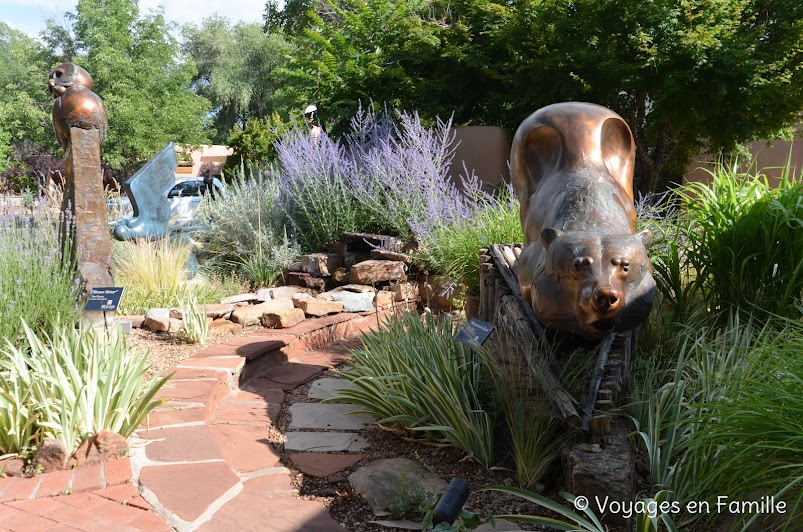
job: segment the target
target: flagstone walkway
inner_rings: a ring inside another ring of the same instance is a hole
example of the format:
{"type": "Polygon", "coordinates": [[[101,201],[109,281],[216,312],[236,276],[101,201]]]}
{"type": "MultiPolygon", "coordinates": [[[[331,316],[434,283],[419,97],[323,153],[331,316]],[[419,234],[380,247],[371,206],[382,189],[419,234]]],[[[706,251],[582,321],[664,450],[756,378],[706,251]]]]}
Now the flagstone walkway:
{"type": "MultiPolygon", "coordinates": [[[[299,498],[291,483],[290,470],[284,467],[268,438],[270,427],[277,421],[286,393],[320,376],[346,358],[347,343],[377,324],[389,311],[358,314],[345,313],[307,320],[289,329],[266,329],[214,345],[179,363],[171,380],[157,395],[169,401],[151,414],[148,426],[143,426],[131,440],[130,457],[101,465],[33,477],[0,479],[0,531],[69,530],[144,531],[214,531],[323,532],[343,530],[321,502],[299,498]]],[[[353,408],[344,404],[300,403],[289,406],[292,416],[284,446],[295,466],[307,475],[329,476],[361,460],[367,443],[356,431],[374,420],[366,415],[343,415],[353,408]]],[[[331,396],[345,382],[325,377],[310,387],[310,398],[318,400],[331,396]]]]}

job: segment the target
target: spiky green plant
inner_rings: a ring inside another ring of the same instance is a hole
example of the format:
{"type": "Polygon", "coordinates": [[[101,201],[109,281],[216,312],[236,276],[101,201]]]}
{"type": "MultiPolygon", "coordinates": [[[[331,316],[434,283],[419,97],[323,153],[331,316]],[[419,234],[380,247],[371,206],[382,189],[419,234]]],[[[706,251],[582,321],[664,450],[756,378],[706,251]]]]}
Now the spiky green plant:
{"type": "Polygon", "coordinates": [[[4,377],[0,382],[3,397],[23,400],[28,415],[0,416],[0,422],[15,421],[18,425],[0,427],[0,433],[14,433],[18,437],[6,443],[22,446],[0,449],[4,453],[20,452],[26,442],[37,442],[46,437],[57,438],[72,453],[85,437],[103,430],[108,430],[128,437],[162,401],[153,399],[156,393],[169,377],[161,377],[145,382],[148,367],[146,354],[131,349],[120,332],[109,336],[93,327],[76,328],[71,324],[55,323],[49,335],[38,335],[25,323],[25,343],[19,347],[7,343],[2,349],[0,360],[0,372],[4,377]],[[33,435],[26,438],[32,418],[36,427],[33,435]]]}
{"type": "Polygon", "coordinates": [[[467,347],[454,339],[454,325],[448,313],[437,318],[427,312],[423,317],[412,312],[391,318],[377,331],[364,335],[362,347],[352,352],[353,359],[348,370],[342,375],[357,386],[353,389],[342,390],[335,400],[358,404],[361,412],[375,415],[381,424],[398,427],[408,432],[432,440],[457,446],[483,464],[490,465],[493,458],[494,411],[488,409],[487,388],[481,359],[467,347]]]}
{"type": "Polygon", "coordinates": [[[206,343],[208,332],[208,322],[205,307],[199,305],[197,299],[194,295],[190,294],[186,300],[179,298],[179,307],[181,311],[183,325],[183,329],[180,335],[188,343],[204,345],[206,343]]]}

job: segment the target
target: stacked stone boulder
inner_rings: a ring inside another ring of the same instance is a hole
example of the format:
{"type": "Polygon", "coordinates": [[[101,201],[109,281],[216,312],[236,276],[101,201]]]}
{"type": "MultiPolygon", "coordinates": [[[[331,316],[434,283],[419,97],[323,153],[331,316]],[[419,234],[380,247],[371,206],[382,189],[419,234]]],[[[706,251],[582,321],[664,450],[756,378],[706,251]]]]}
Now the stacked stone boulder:
{"type": "MultiPolygon", "coordinates": [[[[241,328],[259,325],[268,328],[280,329],[294,326],[308,318],[319,317],[343,312],[360,313],[390,308],[396,305],[409,307],[418,303],[419,285],[409,280],[410,258],[405,252],[402,241],[393,237],[361,233],[347,233],[341,242],[330,245],[326,251],[302,256],[300,261],[291,267],[286,276],[289,285],[261,289],[253,293],[239,294],[222,299],[219,304],[199,305],[205,310],[210,328],[238,332],[241,328]]],[[[159,332],[176,333],[183,329],[182,309],[155,308],[148,311],[144,318],[127,317],[137,326],[159,332]]]]}

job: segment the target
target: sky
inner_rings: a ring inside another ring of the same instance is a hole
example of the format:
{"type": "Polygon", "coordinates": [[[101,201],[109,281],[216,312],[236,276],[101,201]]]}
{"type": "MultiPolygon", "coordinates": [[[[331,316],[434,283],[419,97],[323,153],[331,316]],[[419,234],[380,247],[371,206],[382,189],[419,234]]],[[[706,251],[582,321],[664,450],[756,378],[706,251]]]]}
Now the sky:
{"type": "MultiPolygon", "coordinates": [[[[166,20],[182,25],[188,23],[198,24],[205,18],[217,13],[233,21],[257,22],[261,23],[265,4],[265,0],[234,0],[218,1],[196,0],[140,0],[139,5],[141,15],[163,4],[166,20]]],[[[74,10],[77,0],[0,0],[0,21],[33,37],[37,37],[40,31],[45,30],[45,21],[49,18],[60,20],[65,12],[74,10]]]]}

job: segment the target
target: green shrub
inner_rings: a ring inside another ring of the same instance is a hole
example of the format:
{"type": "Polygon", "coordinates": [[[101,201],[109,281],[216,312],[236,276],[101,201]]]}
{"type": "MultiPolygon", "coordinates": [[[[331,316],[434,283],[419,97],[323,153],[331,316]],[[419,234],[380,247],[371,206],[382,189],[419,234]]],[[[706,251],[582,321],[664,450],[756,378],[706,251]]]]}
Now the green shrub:
{"type": "Polygon", "coordinates": [[[262,173],[252,172],[249,182],[244,179],[244,172],[240,172],[238,177],[227,188],[226,197],[202,204],[199,211],[201,217],[211,222],[212,228],[200,234],[212,256],[218,270],[233,270],[247,279],[252,287],[270,286],[292,262],[296,261],[300,255],[300,247],[286,235],[284,212],[277,206],[279,190],[275,180],[262,177],[262,173]]]}
{"type": "Polygon", "coordinates": [[[0,218],[0,338],[16,343],[23,340],[24,335],[22,320],[26,322],[37,332],[48,328],[53,321],[59,317],[65,322],[73,322],[77,314],[76,302],[80,292],[80,283],[72,260],[69,242],[62,243],[59,236],[58,219],[43,210],[34,217],[21,219],[10,216],[0,218]]]}
{"type": "Polygon", "coordinates": [[[0,434],[9,434],[5,439],[0,436],[0,453],[18,453],[50,436],[62,441],[71,454],[83,439],[102,430],[108,430],[128,437],[162,401],[152,398],[169,377],[164,377],[145,382],[148,367],[146,354],[135,351],[127,346],[124,336],[119,332],[108,337],[103,332],[91,327],[77,329],[71,324],[54,324],[49,335],[39,336],[24,322],[25,342],[19,348],[7,342],[0,357],[0,423],[10,423],[0,427],[0,434]],[[8,403],[19,401],[9,410],[8,403]]]}
{"type": "Polygon", "coordinates": [[[479,249],[494,244],[520,243],[524,241],[519,215],[518,202],[510,191],[505,189],[497,199],[480,199],[481,208],[473,217],[459,224],[445,225],[434,228],[427,239],[423,242],[419,259],[430,272],[442,276],[455,283],[465,285],[469,294],[479,294],[479,249]]]}
{"type": "MultiPolygon", "coordinates": [[[[748,500],[755,492],[788,501],[789,518],[803,514],[803,433],[801,427],[803,404],[799,392],[803,383],[803,363],[799,355],[803,346],[803,324],[793,320],[778,320],[758,330],[751,322],[741,323],[739,316],[731,315],[726,326],[687,329],[674,363],[665,368],[655,359],[638,359],[631,378],[631,393],[635,401],[630,405],[639,441],[648,461],[651,482],[655,488],[671,490],[673,499],[681,501],[708,501],[715,508],[716,496],[727,496],[734,500],[748,500]]],[[[702,516],[688,515],[684,523],[702,516]]]]}
{"type": "Polygon", "coordinates": [[[437,318],[430,314],[420,315],[412,312],[388,320],[378,331],[363,336],[363,347],[352,352],[354,358],[344,376],[356,385],[356,389],[342,391],[337,399],[362,406],[362,411],[377,416],[381,423],[397,427],[433,440],[457,446],[483,464],[489,465],[493,459],[494,424],[495,412],[486,410],[489,397],[481,359],[467,347],[454,339],[453,323],[448,313],[437,318]]]}

